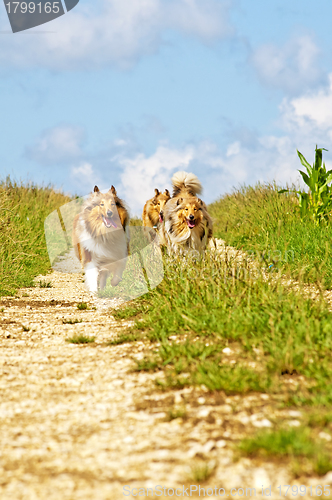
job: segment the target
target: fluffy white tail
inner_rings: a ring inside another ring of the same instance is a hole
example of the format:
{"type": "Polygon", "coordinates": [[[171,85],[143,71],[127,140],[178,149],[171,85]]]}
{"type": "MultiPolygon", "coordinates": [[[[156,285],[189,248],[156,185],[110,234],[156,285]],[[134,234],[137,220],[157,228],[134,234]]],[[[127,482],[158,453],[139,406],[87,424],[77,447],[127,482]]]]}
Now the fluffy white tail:
{"type": "Polygon", "coordinates": [[[173,196],[177,196],[181,191],[185,189],[186,191],[194,196],[201,193],[202,189],[202,186],[196,175],[183,171],[179,171],[173,175],[172,179],[173,191],[173,196]]]}

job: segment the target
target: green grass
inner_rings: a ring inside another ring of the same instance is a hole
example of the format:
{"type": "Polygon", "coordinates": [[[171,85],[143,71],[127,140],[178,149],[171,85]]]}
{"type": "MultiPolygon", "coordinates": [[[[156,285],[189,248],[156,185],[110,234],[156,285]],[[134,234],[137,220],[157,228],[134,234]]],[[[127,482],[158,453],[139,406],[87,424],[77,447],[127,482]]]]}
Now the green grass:
{"type": "Polygon", "coordinates": [[[203,385],[210,391],[223,391],[227,394],[244,394],[250,392],[268,392],[283,400],[284,404],[300,406],[329,406],[332,402],[332,361],[330,355],[332,347],[332,315],[323,299],[312,300],[300,291],[292,291],[278,279],[278,275],[272,272],[266,280],[266,271],[271,264],[285,273],[321,286],[328,285],[332,278],[332,261],[329,257],[328,241],[332,236],[332,230],[326,226],[318,227],[309,221],[300,221],[293,196],[278,194],[276,186],[258,186],[245,188],[212,204],[210,210],[215,220],[216,235],[225,238],[227,243],[246,250],[255,258],[258,271],[253,273],[248,259],[239,264],[225,260],[213,252],[207,253],[206,258],[193,263],[188,259],[164,257],[165,278],[159,286],[114,314],[119,319],[133,318],[136,324],[126,333],[132,341],[143,334],[146,341],[160,344],[142,359],[136,361],[136,370],[163,370],[164,374],[155,381],[164,389],[203,385]],[[229,346],[234,353],[229,356],[222,351],[229,346]],[[293,384],[288,383],[291,377],[293,384]]]}
{"type": "Polygon", "coordinates": [[[330,412],[325,412],[319,411],[318,413],[312,412],[314,413],[309,414],[307,424],[311,427],[315,428],[316,427],[324,427],[322,428],[329,427],[331,431],[332,429],[332,413],[330,412]]]}
{"type": "Polygon", "coordinates": [[[153,287],[157,285],[163,278],[161,254],[160,249],[151,244],[150,232],[154,230],[138,227],[130,227],[130,254],[127,261],[125,269],[122,276],[122,280],[115,288],[111,284],[111,279],[108,280],[105,288],[99,292],[99,296],[105,298],[111,298],[115,297],[127,300],[132,300],[147,293],[149,289],[149,286],[153,287]]]}
{"type": "Polygon", "coordinates": [[[140,260],[137,254],[129,256],[126,267],[123,274],[121,282],[114,288],[111,284],[111,280],[109,279],[105,288],[99,291],[99,297],[106,298],[115,298],[113,297],[121,298],[125,300],[131,300],[137,297],[145,294],[148,290],[145,277],[142,268],[140,260]]]}
{"type": "Polygon", "coordinates": [[[141,315],[144,310],[144,298],[142,298],[137,305],[136,305],[132,303],[127,303],[125,306],[118,309],[114,309],[112,312],[113,317],[116,319],[125,319],[132,318],[138,315],[141,315]]]}
{"type": "Polygon", "coordinates": [[[142,339],[142,334],[128,333],[124,333],[126,334],[122,334],[118,335],[115,339],[110,340],[107,344],[108,345],[120,345],[126,343],[134,342],[138,340],[142,339]]]}
{"type": "Polygon", "coordinates": [[[136,300],[127,310],[136,320],[130,334],[144,333],[147,339],[161,344],[150,355],[137,362],[137,370],[164,370],[166,376],[157,382],[163,387],[182,387],[190,385],[203,385],[211,391],[222,390],[227,394],[242,394],[252,391],[278,393],[282,391],[285,403],[298,405],[309,404],[330,404],[332,400],[332,388],[329,383],[332,373],[332,362],[330,356],[332,345],[332,315],[324,301],[308,299],[299,293],[291,292],[277,280],[251,279],[249,272],[234,277],[231,264],[212,254],[207,254],[206,259],[193,265],[185,261],[165,259],[165,279],[159,286],[141,299],[136,300]],[[234,356],[228,356],[221,351],[228,345],[234,352],[234,356]],[[293,375],[295,384],[286,387],[283,381],[293,375]]]}
{"type": "Polygon", "coordinates": [[[77,309],[80,310],[87,310],[89,309],[89,305],[87,303],[83,302],[77,304],[77,309]]]}
{"type": "Polygon", "coordinates": [[[40,288],[52,288],[52,284],[50,281],[42,280],[41,280],[37,283],[39,283],[40,288]]]}
{"type": "Polygon", "coordinates": [[[0,181],[0,296],[9,295],[13,296],[19,288],[34,286],[33,280],[37,275],[46,273],[51,269],[44,236],[44,220],[51,212],[70,200],[69,198],[60,193],[55,192],[51,187],[38,187],[32,184],[25,185],[14,182],[7,177],[6,181],[0,181]]]}
{"type": "Polygon", "coordinates": [[[73,324],[82,323],[83,321],[83,319],[79,319],[75,318],[73,319],[69,318],[71,319],[63,319],[62,322],[64,324],[73,324]]]}
{"type": "Polygon", "coordinates": [[[257,434],[256,436],[244,439],[237,445],[237,450],[243,455],[252,458],[258,457],[272,459],[285,459],[290,461],[294,472],[298,476],[304,473],[315,473],[319,475],[324,475],[332,469],[331,450],[322,440],[316,439],[310,434],[310,429],[302,427],[287,429],[279,429],[272,431],[264,431],[257,434]]]}
{"type": "MultiPolygon", "coordinates": [[[[245,439],[239,443],[238,448],[242,453],[249,457],[260,456],[266,457],[269,456],[281,457],[285,456],[290,457],[295,456],[312,457],[316,451],[317,445],[310,436],[309,430],[304,428],[293,428],[289,429],[282,429],[274,431],[266,431],[259,433],[254,437],[245,439]]],[[[318,447],[321,448],[321,443],[319,443],[318,447]]]]}
{"type": "Polygon", "coordinates": [[[214,221],[215,236],[224,239],[227,244],[246,251],[262,265],[266,267],[272,265],[295,278],[330,288],[332,287],[332,265],[331,252],[332,228],[330,224],[318,226],[311,220],[301,220],[295,197],[287,193],[278,194],[279,187],[271,185],[258,185],[254,187],[244,187],[240,190],[230,195],[225,196],[208,207],[214,221]]]}
{"type": "Polygon", "coordinates": [[[191,467],[191,471],[189,477],[190,480],[194,482],[194,484],[198,484],[203,483],[210,479],[215,469],[216,465],[212,463],[207,463],[202,462],[204,463],[197,463],[191,467]]]}
{"type": "Polygon", "coordinates": [[[129,225],[132,226],[142,226],[143,224],[143,222],[141,218],[137,217],[132,217],[131,219],[130,217],[129,225]]]}
{"type": "Polygon", "coordinates": [[[87,336],[83,334],[78,334],[66,339],[66,342],[76,344],[83,344],[94,343],[95,341],[95,337],[93,336],[87,336]]]}
{"type": "Polygon", "coordinates": [[[170,408],[167,412],[166,421],[170,421],[174,420],[178,418],[186,419],[187,417],[186,407],[179,407],[177,408],[170,408]]]}

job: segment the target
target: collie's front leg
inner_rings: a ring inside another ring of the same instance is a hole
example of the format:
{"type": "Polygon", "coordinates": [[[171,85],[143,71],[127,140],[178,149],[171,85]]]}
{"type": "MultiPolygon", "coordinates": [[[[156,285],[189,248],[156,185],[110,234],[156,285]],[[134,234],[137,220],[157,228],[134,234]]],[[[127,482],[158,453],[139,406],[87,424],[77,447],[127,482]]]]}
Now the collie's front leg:
{"type": "Polygon", "coordinates": [[[122,280],[122,276],[124,271],[126,267],[128,257],[125,258],[117,261],[108,266],[109,271],[113,274],[113,276],[111,281],[111,285],[114,287],[118,285],[122,280]]]}
{"type": "Polygon", "coordinates": [[[98,289],[98,276],[99,272],[97,267],[96,266],[93,262],[90,262],[85,265],[85,284],[88,290],[92,293],[97,293],[98,289]]]}
{"type": "Polygon", "coordinates": [[[105,288],[107,280],[110,274],[108,270],[103,269],[100,273],[99,276],[99,286],[100,290],[103,290],[105,288]]]}

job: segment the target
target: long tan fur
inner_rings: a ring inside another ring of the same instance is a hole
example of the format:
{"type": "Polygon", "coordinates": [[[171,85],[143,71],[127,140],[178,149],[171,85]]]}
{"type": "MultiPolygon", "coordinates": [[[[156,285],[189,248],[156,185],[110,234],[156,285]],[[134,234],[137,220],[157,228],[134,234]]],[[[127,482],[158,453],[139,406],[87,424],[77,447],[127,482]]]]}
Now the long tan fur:
{"type": "Polygon", "coordinates": [[[173,175],[172,179],[173,191],[173,198],[182,194],[185,196],[191,195],[192,196],[196,196],[202,192],[202,186],[199,180],[196,175],[192,173],[188,173],[184,171],[179,171],[173,175]]]}
{"type": "Polygon", "coordinates": [[[146,202],[144,207],[142,216],[143,222],[143,226],[148,227],[152,227],[157,228],[158,224],[162,222],[163,218],[163,213],[164,207],[166,203],[170,198],[170,193],[166,188],[164,193],[160,192],[156,187],[155,192],[155,196],[146,202]]]}
{"type": "Polygon", "coordinates": [[[199,180],[194,174],[185,172],[178,172],[172,177],[173,192],[173,196],[166,204],[164,210],[164,221],[160,230],[162,239],[166,242],[169,253],[179,254],[192,252],[201,254],[205,249],[213,233],[213,229],[212,220],[208,213],[205,203],[196,195],[202,192],[202,186],[199,180]]]}
{"type": "Polygon", "coordinates": [[[87,288],[94,293],[98,291],[98,276],[100,283],[100,289],[104,288],[109,274],[114,273],[111,283],[114,287],[121,281],[128,254],[128,237],[126,232],[129,219],[128,213],[123,201],[118,197],[114,186],[106,193],[101,193],[96,185],[94,191],[85,203],[80,214],[75,217],[73,225],[73,244],[76,255],[79,259],[85,272],[85,280],[87,288]]]}

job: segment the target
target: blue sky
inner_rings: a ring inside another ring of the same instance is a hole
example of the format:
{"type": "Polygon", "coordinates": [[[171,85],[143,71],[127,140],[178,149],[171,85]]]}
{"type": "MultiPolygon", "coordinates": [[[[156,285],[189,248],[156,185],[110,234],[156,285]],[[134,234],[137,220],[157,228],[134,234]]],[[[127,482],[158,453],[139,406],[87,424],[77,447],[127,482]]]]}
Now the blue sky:
{"type": "MultiPolygon", "coordinates": [[[[133,212],[139,214],[146,199],[152,196],[155,188],[169,188],[171,175],[178,170],[193,171],[204,185],[204,199],[209,203],[238,185],[276,180],[283,184],[299,180],[297,148],[312,162],[315,145],[332,150],[332,73],[331,30],[332,6],[329,1],[240,0],[81,0],[73,10],[48,24],[22,33],[10,34],[5,9],[0,10],[0,105],[2,120],[0,159],[1,178],[10,173],[13,178],[49,184],[73,194],[86,195],[96,183],[102,189],[114,184],[133,212]]],[[[328,166],[332,158],[330,150],[324,155],[328,166]]]]}

